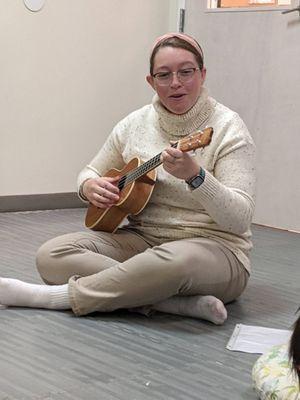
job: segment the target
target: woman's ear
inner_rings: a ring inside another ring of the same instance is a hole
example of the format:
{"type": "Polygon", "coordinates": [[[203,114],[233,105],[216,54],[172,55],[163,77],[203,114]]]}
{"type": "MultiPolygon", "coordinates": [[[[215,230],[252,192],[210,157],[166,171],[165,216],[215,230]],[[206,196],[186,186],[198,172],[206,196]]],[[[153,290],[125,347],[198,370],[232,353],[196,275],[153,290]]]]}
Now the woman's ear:
{"type": "Polygon", "coordinates": [[[203,83],[205,81],[206,77],[206,69],[204,66],[201,71],[201,76],[203,83]]]}
{"type": "Polygon", "coordinates": [[[147,81],[151,87],[155,90],[154,84],[154,80],[152,75],[147,75],[146,78],[147,81]]]}

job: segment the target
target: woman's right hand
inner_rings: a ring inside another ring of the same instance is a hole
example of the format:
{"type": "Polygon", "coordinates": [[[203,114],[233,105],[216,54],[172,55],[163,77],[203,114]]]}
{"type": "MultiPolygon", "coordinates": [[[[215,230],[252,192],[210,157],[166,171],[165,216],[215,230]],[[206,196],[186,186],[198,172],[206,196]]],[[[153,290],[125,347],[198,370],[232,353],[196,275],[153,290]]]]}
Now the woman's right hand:
{"type": "Polygon", "coordinates": [[[115,177],[102,177],[92,178],[85,181],[82,188],[82,192],[85,197],[94,205],[99,208],[104,209],[108,208],[114,205],[118,202],[119,198],[119,193],[120,191],[117,185],[120,178],[119,176],[115,177]]]}

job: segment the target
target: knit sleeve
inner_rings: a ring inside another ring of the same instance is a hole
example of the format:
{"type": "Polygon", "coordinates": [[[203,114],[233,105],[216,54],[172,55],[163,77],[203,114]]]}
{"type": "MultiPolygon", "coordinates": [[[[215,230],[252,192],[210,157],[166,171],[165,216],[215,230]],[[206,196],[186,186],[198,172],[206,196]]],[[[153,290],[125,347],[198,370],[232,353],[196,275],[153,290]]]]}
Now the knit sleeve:
{"type": "Polygon", "coordinates": [[[202,205],[213,220],[218,224],[221,229],[238,235],[242,234],[248,230],[250,226],[254,211],[255,199],[255,146],[243,122],[240,120],[228,134],[224,138],[217,151],[213,173],[206,171],[205,181],[198,190],[191,193],[202,205]]]}

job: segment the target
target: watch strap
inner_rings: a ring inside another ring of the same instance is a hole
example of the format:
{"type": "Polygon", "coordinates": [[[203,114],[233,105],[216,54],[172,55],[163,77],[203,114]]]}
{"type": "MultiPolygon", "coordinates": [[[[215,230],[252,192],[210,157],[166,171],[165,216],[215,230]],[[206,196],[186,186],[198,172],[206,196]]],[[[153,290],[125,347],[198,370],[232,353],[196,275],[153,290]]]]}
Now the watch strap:
{"type": "Polygon", "coordinates": [[[205,171],[201,166],[200,169],[199,174],[198,174],[194,176],[188,180],[184,181],[190,186],[192,186],[193,181],[196,179],[198,180],[200,177],[201,183],[202,184],[204,182],[205,178],[205,171]]]}

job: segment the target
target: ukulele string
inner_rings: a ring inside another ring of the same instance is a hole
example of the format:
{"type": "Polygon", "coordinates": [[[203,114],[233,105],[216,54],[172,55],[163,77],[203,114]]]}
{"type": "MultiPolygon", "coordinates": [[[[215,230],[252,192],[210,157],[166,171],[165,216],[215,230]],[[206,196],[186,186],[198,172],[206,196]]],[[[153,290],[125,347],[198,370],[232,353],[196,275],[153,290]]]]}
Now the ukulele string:
{"type": "MultiPolygon", "coordinates": [[[[126,186],[137,179],[158,166],[162,163],[161,159],[160,158],[162,153],[159,153],[154,157],[141,165],[128,173],[122,176],[118,184],[118,188],[121,190],[126,186]]],[[[176,148],[178,144],[178,142],[171,144],[171,147],[176,148]]]]}

